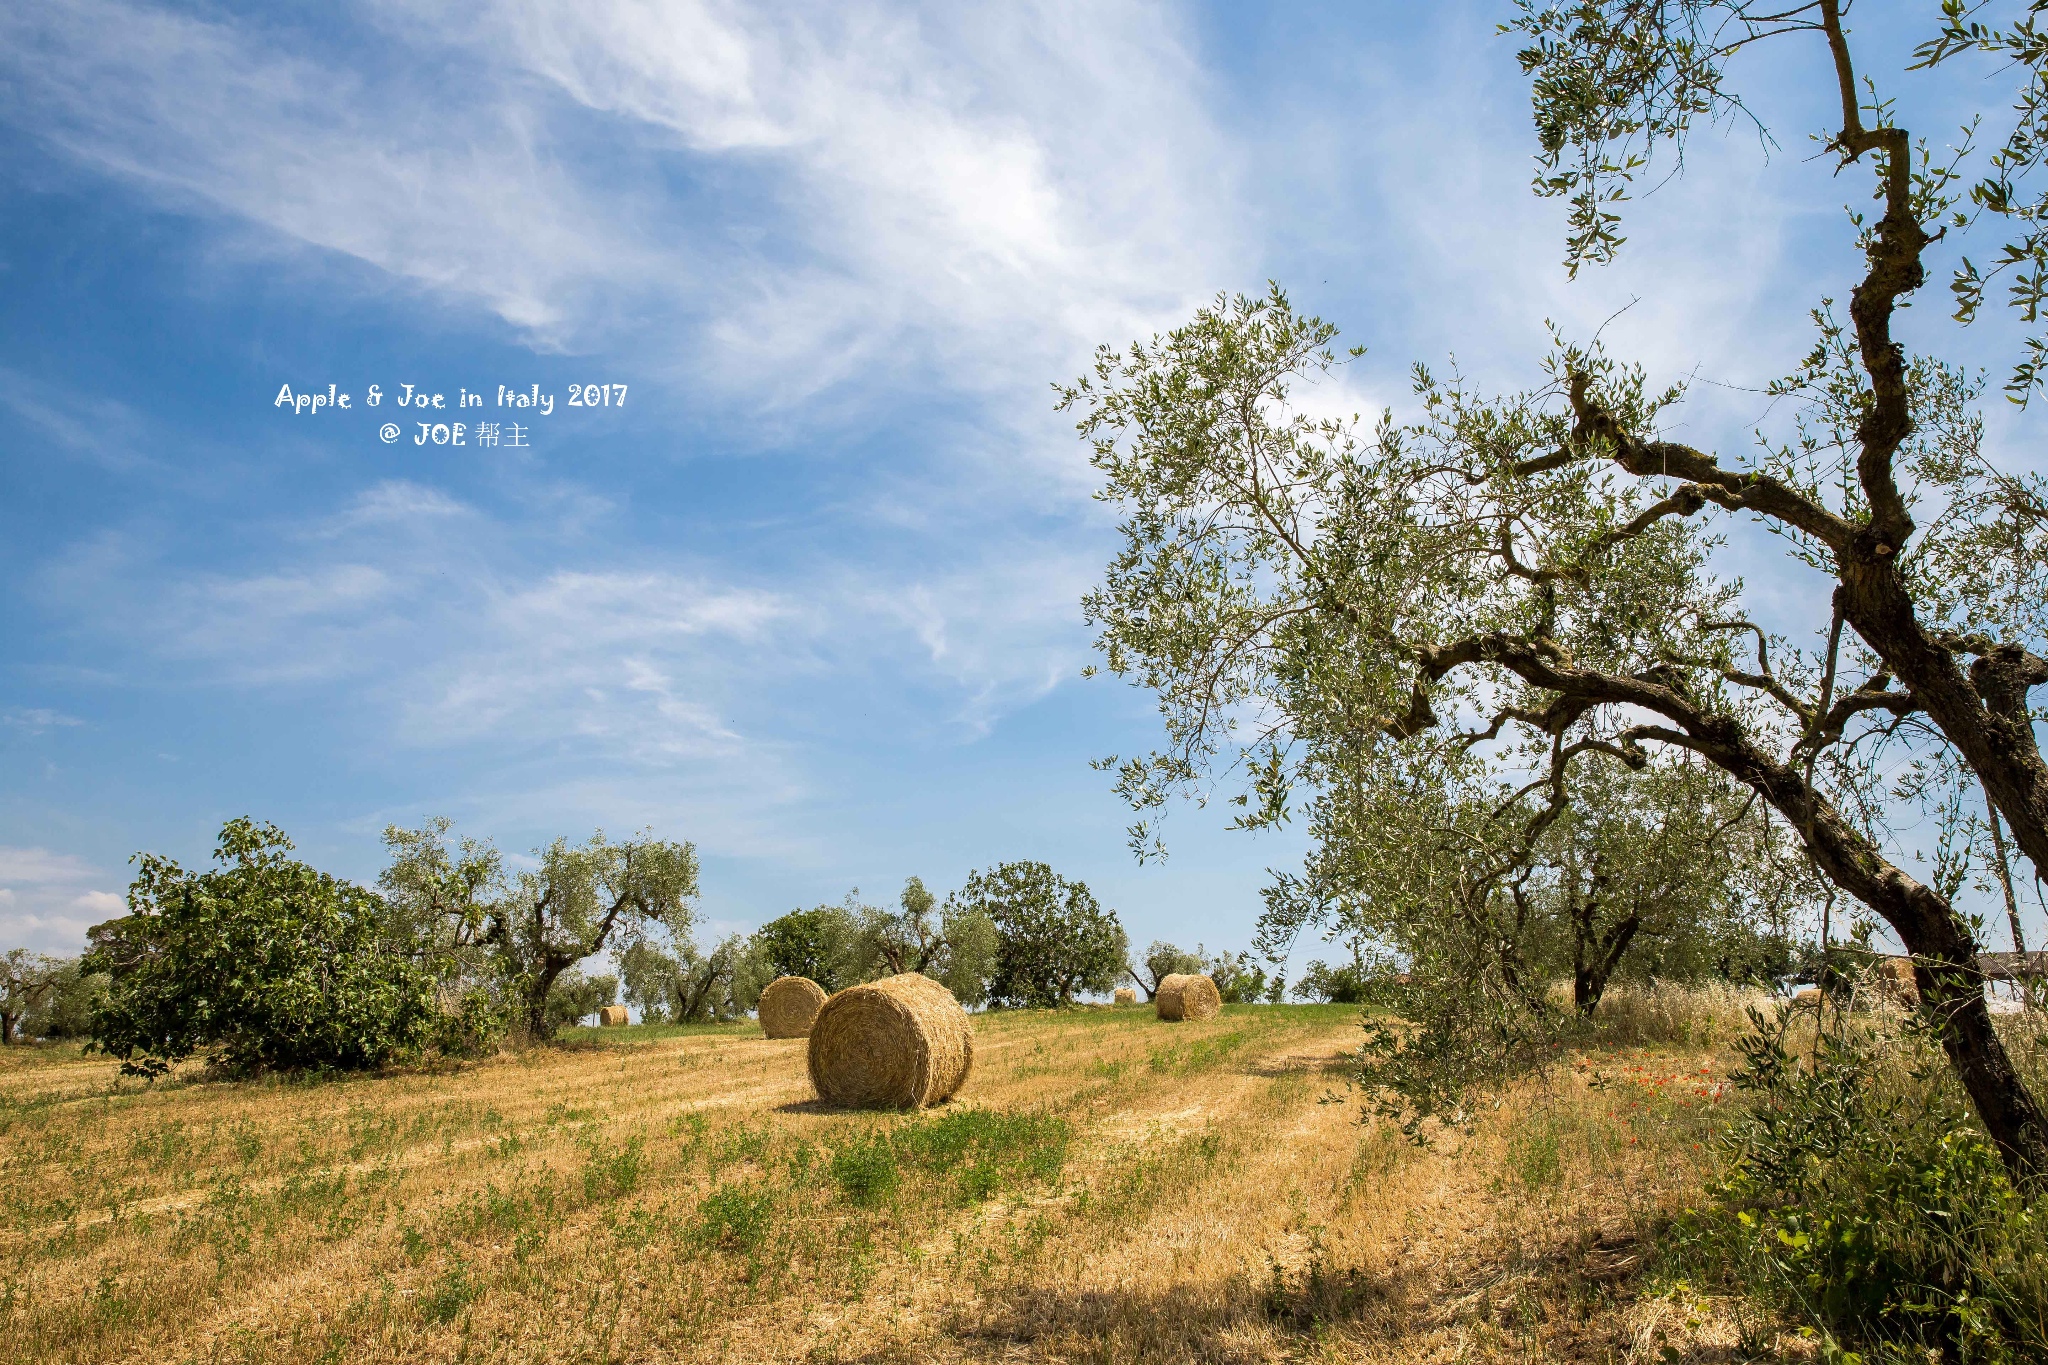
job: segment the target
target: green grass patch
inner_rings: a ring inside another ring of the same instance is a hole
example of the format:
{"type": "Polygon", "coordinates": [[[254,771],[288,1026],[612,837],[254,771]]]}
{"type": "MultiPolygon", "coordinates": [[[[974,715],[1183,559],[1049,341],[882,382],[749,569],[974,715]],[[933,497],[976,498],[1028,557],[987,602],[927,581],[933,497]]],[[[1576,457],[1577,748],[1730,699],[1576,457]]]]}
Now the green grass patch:
{"type": "Polygon", "coordinates": [[[773,1190],[758,1186],[737,1184],[720,1187],[698,1205],[694,1230],[695,1239],[702,1245],[750,1253],[762,1244],[773,1224],[776,1200],[773,1190]]]}
{"type": "Polygon", "coordinates": [[[1214,1068],[1225,1062],[1251,1041],[1251,1035],[1242,1029],[1230,1032],[1153,1050],[1148,1060],[1151,1070],[1157,1073],[1183,1076],[1214,1068]]]}
{"type": "Polygon", "coordinates": [[[586,1202],[596,1203],[629,1194],[639,1186],[643,1167],[643,1139],[635,1136],[616,1149],[594,1142],[590,1145],[588,1158],[583,1175],[586,1202]]]}
{"type": "Polygon", "coordinates": [[[925,1171],[954,1173],[957,1193],[970,1203],[988,1199],[1008,1188],[1055,1179],[1063,1168],[1073,1131],[1069,1121],[1058,1116],[1008,1113],[982,1109],[961,1109],[903,1126],[892,1135],[893,1145],[905,1163],[925,1171]]]}
{"type": "Polygon", "coordinates": [[[829,1169],[830,1175],[844,1197],[856,1205],[871,1206],[894,1194],[900,1184],[900,1172],[896,1153],[886,1134],[874,1133],[835,1151],[829,1169]]]}
{"type": "Polygon", "coordinates": [[[453,1321],[482,1293],[482,1287],[470,1274],[467,1264],[458,1259],[421,1299],[421,1310],[428,1321],[442,1326],[453,1321]]]}

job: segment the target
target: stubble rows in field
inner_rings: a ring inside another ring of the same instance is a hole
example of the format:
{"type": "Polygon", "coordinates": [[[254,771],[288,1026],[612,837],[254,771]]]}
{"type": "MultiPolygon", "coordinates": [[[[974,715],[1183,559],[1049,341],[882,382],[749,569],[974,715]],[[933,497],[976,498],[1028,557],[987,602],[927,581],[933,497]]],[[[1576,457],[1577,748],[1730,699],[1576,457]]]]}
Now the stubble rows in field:
{"type": "MultiPolygon", "coordinates": [[[[1657,1319],[1702,1315],[1631,1290],[1644,1226],[1698,1183],[1688,1140],[1711,1119],[1711,1099],[1638,1087],[1594,1094],[1573,1080],[1519,1097],[1470,1139],[1419,1154],[1343,1097],[1341,1056],[1355,1039],[1355,1011],[1339,1007],[1233,1007],[1216,1022],[1163,1026],[1142,1009],[981,1016],[975,1073],[960,1101],[923,1116],[833,1113],[812,1100],[799,1041],[765,1041],[752,1026],[700,1031],[623,1030],[459,1070],[306,1084],[115,1083],[108,1062],[67,1052],[17,1053],[0,1068],[0,1307],[20,1359],[67,1360],[1187,1360],[1519,1358],[1529,1347],[1596,1359],[1664,1341],[1657,1319]]],[[[1687,1076],[1692,1062],[1658,1057],[1651,1066],[1687,1076]]]]}

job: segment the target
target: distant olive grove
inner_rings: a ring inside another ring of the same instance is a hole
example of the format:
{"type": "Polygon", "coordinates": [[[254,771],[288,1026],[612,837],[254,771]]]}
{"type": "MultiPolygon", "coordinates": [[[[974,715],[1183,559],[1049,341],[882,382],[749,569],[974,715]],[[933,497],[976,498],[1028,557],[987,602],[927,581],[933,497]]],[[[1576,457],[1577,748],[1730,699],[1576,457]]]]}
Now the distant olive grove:
{"type": "Polygon", "coordinates": [[[222,826],[210,866],[194,871],[165,856],[139,853],[124,915],[91,928],[82,958],[54,958],[17,948],[0,959],[0,1041],[83,1038],[135,1076],[154,1077],[195,1056],[226,1077],[295,1070],[365,1070],[406,1062],[486,1056],[507,1042],[540,1043],[623,998],[647,1024],[715,1023],[744,1017],[777,975],[807,976],[829,991],[903,972],[925,973],[971,1007],[1060,1008],[1132,980],[1150,997],[1166,971],[1209,971],[1229,1000],[1279,999],[1283,984],[1241,954],[1209,958],[1158,942],[1135,964],[1123,923],[1086,888],[1041,862],[1015,861],[975,872],[943,897],[910,876],[892,906],[870,905],[854,890],[840,903],[790,911],[750,934],[699,942],[699,864],[693,844],[654,837],[561,839],[533,852],[531,868],[514,872],[491,841],[457,834],[447,819],[384,831],[388,862],[372,888],[312,868],[277,826],[241,817],[222,826]]]}

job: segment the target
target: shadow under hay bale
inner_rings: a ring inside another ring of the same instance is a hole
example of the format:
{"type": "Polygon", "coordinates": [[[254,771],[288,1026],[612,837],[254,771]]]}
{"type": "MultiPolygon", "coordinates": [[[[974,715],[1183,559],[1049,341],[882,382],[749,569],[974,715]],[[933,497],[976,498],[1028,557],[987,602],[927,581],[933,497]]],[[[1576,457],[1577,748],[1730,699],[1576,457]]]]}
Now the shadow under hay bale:
{"type": "Polygon", "coordinates": [[[810,1077],[822,1101],[848,1108],[919,1108],[948,1100],[964,1086],[973,1062],[972,1022],[948,989],[920,973],[906,973],[844,990],[827,999],[810,1027],[808,1057],[810,1077]]]}
{"type": "Polygon", "coordinates": [[[781,976],[764,988],[757,1002],[757,1013],[765,1036],[769,1038],[794,1038],[807,1036],[820,1009],[827,999],[825,991],[810,979],[797,976],[781,976]]]}
{"type": "Polygon", "coordinates": [[[1221,1011],[1220,993],[1214,981],[1207,975],[1169,974],[1162,982],[1155,998],[1157,1018],[1167,1021],[1202,1021],[1217,1018],[1221,1011]]]}

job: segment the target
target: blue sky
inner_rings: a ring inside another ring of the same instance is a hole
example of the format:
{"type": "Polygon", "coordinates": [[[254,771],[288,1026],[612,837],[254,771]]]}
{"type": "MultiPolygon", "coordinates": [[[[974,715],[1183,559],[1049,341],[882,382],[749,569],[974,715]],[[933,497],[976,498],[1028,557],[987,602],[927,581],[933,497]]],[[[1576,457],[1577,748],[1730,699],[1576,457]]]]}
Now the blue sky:
{"type": "MultiPolygon", "coordinates": [[[[1165,865],[1135,865],[1095,755],[1148,748],[1156,731],[1147,697],[1080,672],[1091,656],[1077,602],[1114,547],[1114,528],[1049,385],[1080,372],[1092,348],[1176,324],[1211,294],[1279,281],[1371,350],[1315,400],[1342,411],[1400,402],[1408,361],[1447,357],[1503,388],[1531,381],[1547,318],[1583,336],[1627,304],[1606,337],[1660,375],[1755,386],[1803,350],[1806,308],[1854,278],[1836,190],[1805,139],[1828,112],[1813,53],[1788,44],[1753,67],[1780,145],[1768,160],[1748,128],[1701,140],[1686,175],[1636,213],[1622,264],[1568,284],[1558,206],[1531,199],[1526,92],[1494,5],[869,4],[402,3],[321,6],[59,0],[0,12],[0,802],[0,943],[74,952],[86,926],[115,912],[136,849],[202,862],[223,819],[246,812],[281,823],[322,867],[374,878],[382,827],[442,814],[508,848],[645,826],[700,847],[707,920],[733,930],[848,891],[887,900],[911,873],[942,889],[1000,859],[1040,858],[1092,885],[1134,937],[1245,946],[1267,868],[1299,859],[1291,837],[1229,835],[1211,811],[1175,811],[1165,865]],[[415,445],[403,384],[438,393],[537,385],[557,401],[548,416],[487,409],[432,416],[527,425],[527,446],[415,445]],[[275,395],[337,385],[354,410],[288,415],[275,395]],[[578,383],[627,384],[624,407],[567,408],[578,383]]],[[[1739,443],[1760,400],[1707,382],[1686,407],[1688,438],[1739,443]]],[[[1946,127],[1948,86],[1907,86],[1907,114],[1946,127]]],[[[1763,606],[1791,618],[1813,586],[1793,580],[1763,606]]],[[[1737,538],[1731,568],[1771,549],[1737,538]]],[[[1952,341],[1933,307],[1912,321],[1952,341]]]]}

